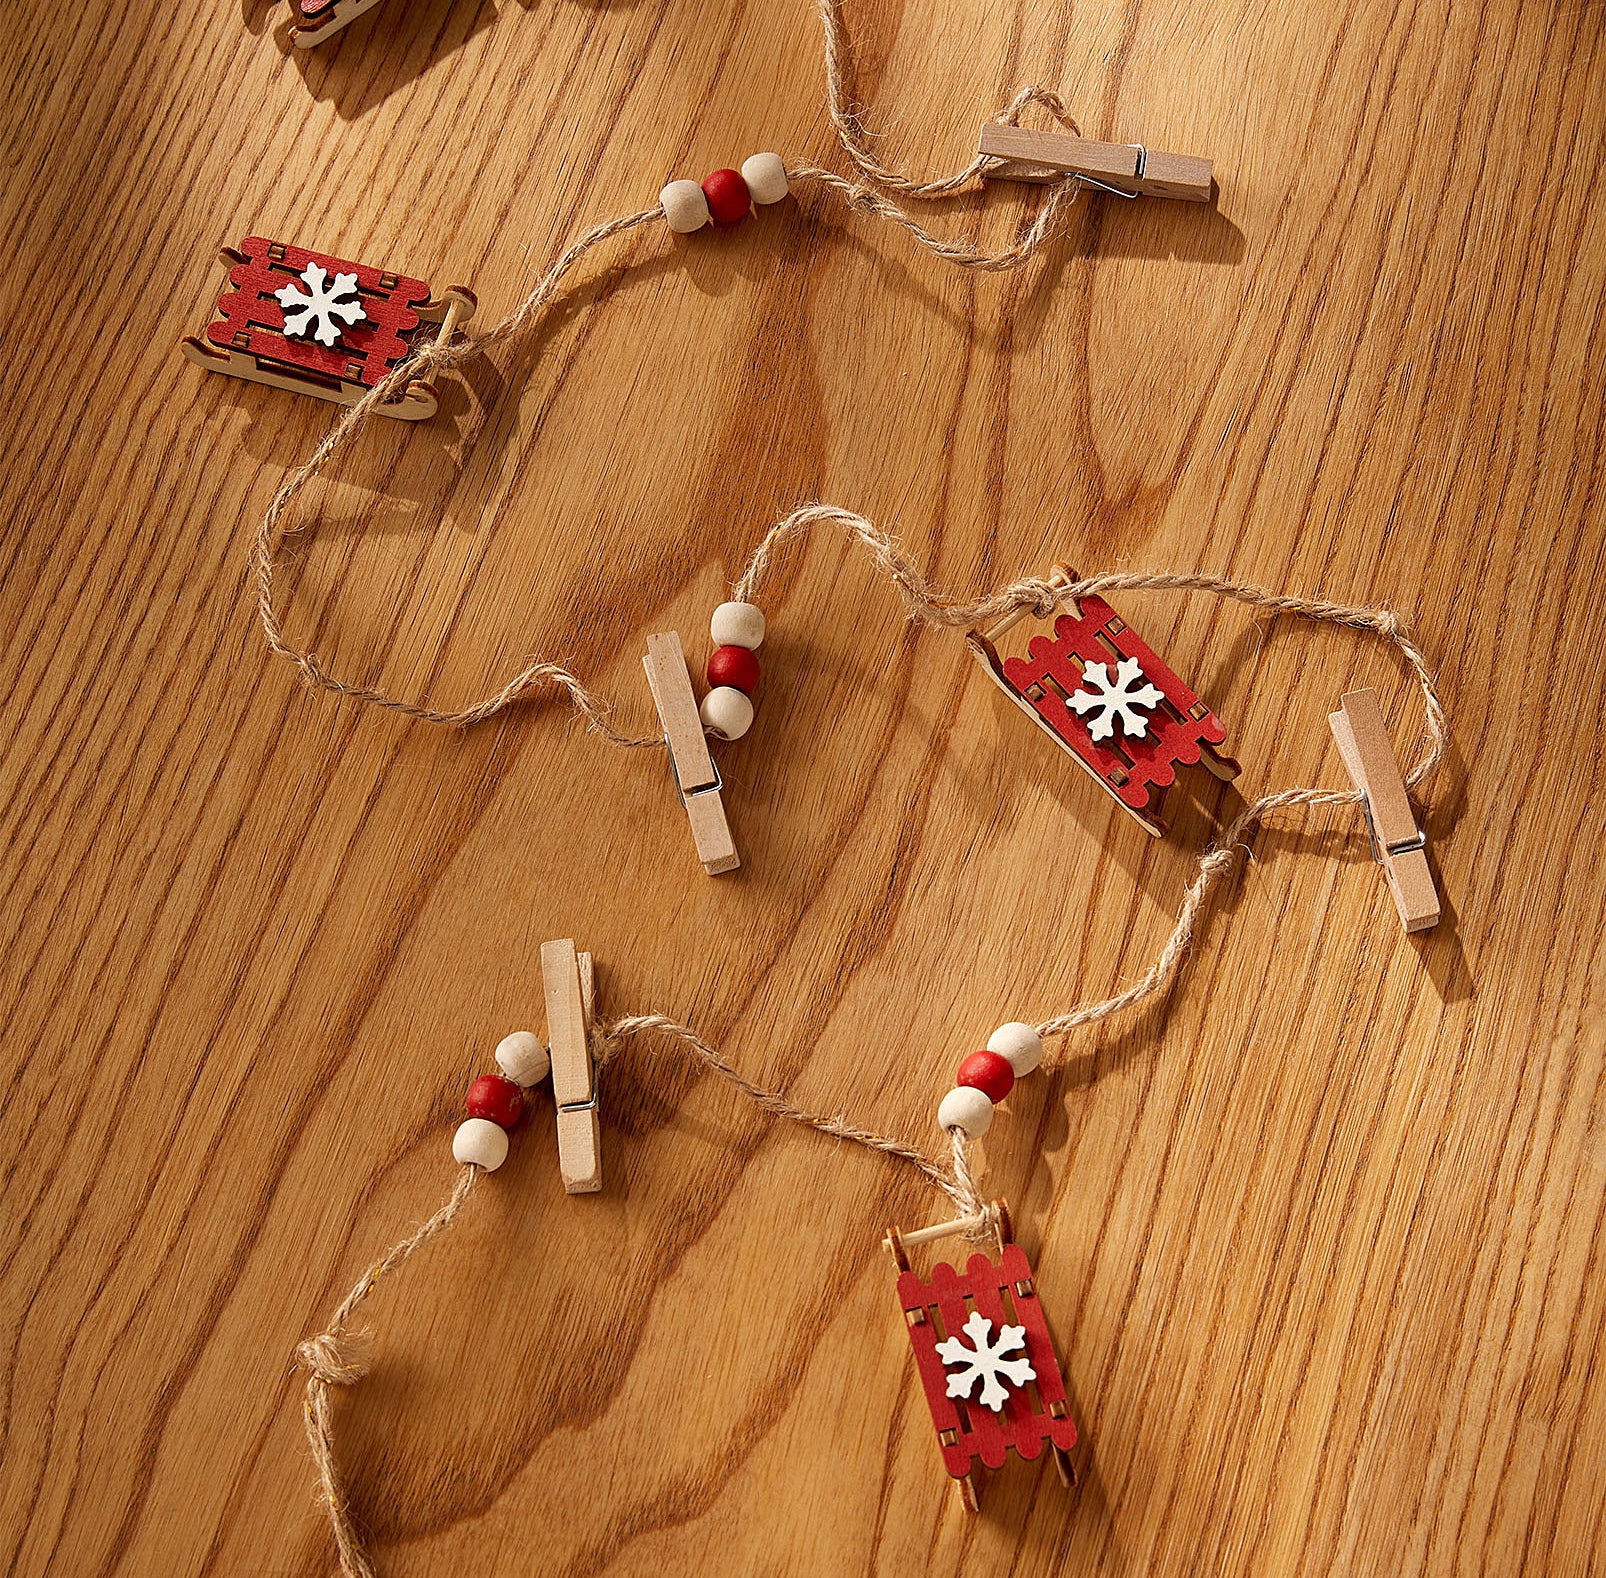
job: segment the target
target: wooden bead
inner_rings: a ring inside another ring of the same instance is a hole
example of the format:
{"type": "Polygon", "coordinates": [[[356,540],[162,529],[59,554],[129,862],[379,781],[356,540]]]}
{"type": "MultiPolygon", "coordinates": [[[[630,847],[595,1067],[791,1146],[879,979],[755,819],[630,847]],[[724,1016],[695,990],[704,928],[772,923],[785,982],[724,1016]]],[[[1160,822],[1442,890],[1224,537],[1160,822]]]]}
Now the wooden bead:
{"type": "Polygon", "coordinates": [[[741,738],[751,726],[754,715],[754,705],[743,692],[731,687],[720,687],[708,692],[699,709],[699,715],[705,727],[721,739],[732,740],[741,738]]]}
{"type": "Polygon", "coordinates": [[[716,646],[732,646],[755,650],[761,646],[765,635],[765,618],[761,609],[751,603],[725,602],[716,607],[710,622],[710,635],[716,646]]]}
{"type": "Polygon", "coordinates": [[[697,183],[688,179],[672,181],[662,189],[659,199],[670,229],[678,234],[690,234],[709,224],[711,216],[708,202],[702,187],[697,183]]]}
{"type": "Polygon", "coordinates": [[[743,162],[740,172],[756,205],[767,205],[780,201],[788,195],[789,183],[782,158],[773,152],[761,152],[750,156],[743,162]]]}
{"type": "Polygon", "coordinates": [[[760,677],[760,665],[752,651],[742,646],[721,646],[712,653],[708,661],[706,673],[709,686],[734,688],[748,695],[755,689],[760,677]]]}
{"type": "Polygon", "coordinates": [[[1017,1078],[1028,1074],[1039,1066],[1043,1055],[1042,1041],[1033,1027],[1021,1022],[1009,1022],[997,1028],[988,1038],[986,1045],[987,1050],[1000,1054],[1007,1059],[1017,1078]]]}
{"type": "Polygon", "coordinates": [[[995,1104],[1003,1101],[1009,1094],[1015,1081],[1015,1073],[1007,1058],[998,1052],[983,1050],[968,1055],[960,1064],[956,1079],[956,1086],[972,1087],[981,1091],[995,1104]]]}
{"type": "Polygon", "coordinates": [[[466,1111],[470,1117],[487,1119],[509,1130],[518,1123],[524,1108],[524,1097],[518,1085],[503,1076],[486,1074],[478,1077],[470,1084],[465,1101],[466,1111]]]}
{"type": "Polygon", "coordinates": [[[459,1125],[453,1140],[453,1156],[460,1164],[473,1164],[488,1172],[495,1171],[506,1159],[509,1149],[509,1140],[506,1130],[488,1119],[471,1117],[459,1125]]]}
{"type": "Polygon", "coordinates": [[[994,1111],[993,1103],[984,1092],[974,1087],[961,1085],[950,1090],[943,1098],[938,1110],[938,1126],[945,1131],[959,1127],[969,1138],[978,1139],[985,1134],[991,1123],[994,1111]]]}
{"type": "Polygon", "coordinates": [[[498,1045],[495,1052],[495,1061],[504,1074],[518,1086],[528,1088],[540,1083],[550,1070],[550,1059],[547,1049],[537,1036],[528,1031],[518,1031],[507,1036],[498,1045]]]}
{"type": "Polygon", "coordinates": [[[739,172],[728,168],[722,168],[710,173],[702,183],[702,191],[706,200],[708,210],[715,223],[722,226],[734,225],[747,216],[751,209],[752,201],[748,186],[739,172]]]}

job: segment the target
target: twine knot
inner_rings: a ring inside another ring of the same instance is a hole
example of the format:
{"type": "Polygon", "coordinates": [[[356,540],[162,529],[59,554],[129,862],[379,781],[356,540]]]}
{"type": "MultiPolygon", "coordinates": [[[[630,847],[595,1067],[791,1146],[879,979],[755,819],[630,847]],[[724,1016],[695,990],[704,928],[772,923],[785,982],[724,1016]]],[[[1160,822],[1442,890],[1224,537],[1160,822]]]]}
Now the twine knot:
{"type": "Polygon", "coordinates": [[[962,1233],[963,1240],[974,1243],[982,1243],[998,1234],[1000,1226],[1000,1214],[995,1204],[987,1204],[982,1206],[971,1226],[962,1233]]]}
{"type": "Polygon", "coordinates": [[[625,1038],[620,1032],[617,1025],[607,1024],[595,1024],[590,1028],[589,1043],[595,1069],[599,1073],[614,1056],[625,1038]]]}
{"type": "Polygon", "coordinates": [[[366,1366],[345,1353],[338,1338],[332,1333],[325,1333],[302,1341],[296,1349],[297,1359],[313,1378],[327,1385],[354,1385],[361,1380],[366,1372],[366,1366]]]}

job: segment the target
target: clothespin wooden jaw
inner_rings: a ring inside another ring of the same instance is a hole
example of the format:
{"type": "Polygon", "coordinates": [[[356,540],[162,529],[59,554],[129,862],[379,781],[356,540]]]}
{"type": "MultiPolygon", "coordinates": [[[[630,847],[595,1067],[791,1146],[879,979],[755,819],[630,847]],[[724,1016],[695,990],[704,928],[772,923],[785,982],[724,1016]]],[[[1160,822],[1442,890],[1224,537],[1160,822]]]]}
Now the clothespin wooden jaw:
{"type": "Polygon", "coordinates": [[[740,864],[721,798],[722,780],[710,754],[679,635],[673,631],[649,636],[643,665],[663,729],[677,794],[688,816],[697,853],[709,875],[735,870],[740,864]]]}
{"type": "Polygon", "coordinates": [[[1330,714],[1330,726],[1349,775],[1363,797],[1363,806],[1375,859],[1381,864],[1406,932],[1430,929],[1441,918],[1440,900],[1425,851],[1426,833],[1417,825],[1400,768],[1375,691],[1366,689],[1343,695],[1340,711],[1330,714]]]}
{"type": "Polygon", "coordinates": [[[594,1010],[594,968],[591,954],[577,951],[572,938],[542,943],[541,961],[556,1118],[560,1171],[565,1191],[572,1194],[601,1190],[600,1132],[595,1071],[590,1042],[594,1010]]]}
{"type": "Polygon", "coordinates": [[[999,123],[987,123],[982,127],[978,152],[1006,161],[986,173],[991,178],[1047,184],[1073,174],[1086,184],[1125,197],[1149,196],[1208,203],[1213,193],[1212,161],[1191,155],[1148,150],[1141,145],[1106,143],[1060,133],[1036,131],[999,123]]]}

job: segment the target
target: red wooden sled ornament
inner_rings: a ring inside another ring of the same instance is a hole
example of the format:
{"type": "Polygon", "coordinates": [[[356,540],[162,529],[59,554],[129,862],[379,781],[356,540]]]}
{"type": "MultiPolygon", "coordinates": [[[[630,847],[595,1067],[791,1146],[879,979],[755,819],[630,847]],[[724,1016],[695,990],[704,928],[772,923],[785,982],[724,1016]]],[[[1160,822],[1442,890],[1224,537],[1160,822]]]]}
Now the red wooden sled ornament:
{"type": "Polygon", "coordinates": [[[965,1222],[949,1223],[905,1235],[892,1227],[883,1242],[900,1270],[897,1291],[946,1470],[956,1481],[966,1508],[980,1510],[978,1467],[1001,1468],[1011,1448],[1023,1459],[1036,1460],[1047,1444],[1063,1483],[1075,1483],[1069,1452],[1078,1442],[1061,1371],[1039,1299],[1034,1274],[1023,1250],[1012,1242],[1007,1206],[994,1202],[1001,1256],[997,1263],[978,1251],[961,1274],[946,1262],[935,1265],[927,1282],[910,1269],[905,1246],[962,1230],[965,1222]],[[984,1349],[991,1343],[1012,1355],[1003,1368],[1026,1361],[1024,1381],[1004,1379],[1002,1403],[996,1409],[979,1400],[988,1394],[972,1385],[968,1397],[951,1395],[951,1377],[964,1374],[965,1366],[957,1356],[965,1349],[984,1349]]]}
{"type": "MultiPolygon", "coordinates": [[[[1176,766],[1202,764],[1223,782],[1237,777],[1240,764],[1217,750],[1227,733],[1215,715],[1102,599],[1089,595],[1055,620],[1053,637],[1033,636],[1026,657],[1001,658],[994,642],[1030,614],[1019,610],[985,631],[973,630],[965,637],[973,655],[1005,693],[1155,837],[1167,831],[1158,806],[1164,790],[1174,782],[1176,766]]],[[[1049,576],[1051,584],[1069,586],[1078,579],[1074,571],[1057,564],[1049,576]]]]}
{"type": "MultiPolygon", "coordinates": [[[[464,287],[451,286],[436,300],[426,282],[260,237],[247,237],[239,249],[222,249],[221,260],[228,268],[228,286],[217,299],[219,318],[207,326],[204,338],[186,337],[183,343],[188,359],[209,370],[344,404],[354,404],[410,354],[424,332],[444,342],[476,310],[476,297],[464,287]],[[304,320],[297,305],[285,306],[284,294],[317,306],[340,291],[340,277],[355,281],[328,314],[304,320]],[[307,333],[292,332],[286,320],[292,314],[312,325],[307,333]]],[[[378,407],[383,414],[406,420],[428,419],[438,408],[438,392],[428,381],[413,380],[400,398],[378,407]]]]}
{"type": "Polygon", "coordinates": [[[382,0],[291,0],[291,6],[297,20],[290,33],[292,41],[300,48],[312,48],[340,31],[379,4],[382,0]]]}

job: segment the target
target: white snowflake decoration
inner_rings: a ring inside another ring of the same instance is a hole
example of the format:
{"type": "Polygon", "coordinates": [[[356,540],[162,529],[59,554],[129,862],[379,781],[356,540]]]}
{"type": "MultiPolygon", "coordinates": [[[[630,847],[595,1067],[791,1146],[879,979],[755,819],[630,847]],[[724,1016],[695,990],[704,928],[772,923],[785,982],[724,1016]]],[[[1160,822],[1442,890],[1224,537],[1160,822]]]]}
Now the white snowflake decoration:
{"type": "Polygon", "coordinates": [[[968,1398],[978,1377],[984,1382],[978,1401],[995,1412],[1001,1410],[1009,1394],[998,1378],[1003,1376],[1017,1388],[1037,1377],[1027,1357],[1005,1358],[1005,1354],[1024,1347],[1025,1327],[1016,1325],[1001,1324],[996,1342],[989,1341],[992,1321],[973,1310],[962,1329],[972,1342],[969,1348],[955,1335],[938,1344],[935,1350],[945,1365],[964,1365],[965,1369],[947,1376],[947,1396],[968,1398]]]}
{"type": "Polygon", "coordinates": [[[1140,708],[1151,712],[1163,699],[1163,692],[1147,681],[1139,689],[1137,682],[1144,679],[1138,658],[1132,657],[1119,661],[1112,683],[1107,663],[1086,662],[1082,682],[1093,690],[1079,689],[1068,698],[1066,705],[1083,717],[1090,712],[1097,712],[1087,729],[1090,736],[1095,742],[1113,734],[1114,722],[1118,717],[1128,738],[1143,738],[1147,731],[1147,721],[1140,708]]]}
{"type": "Polygon", "coordinates": [[[358,281],[355,273],[336,273],[332,284],[326,288],[327,271],[318,263],[309,263],[298,279],[308,287],[305,293],[295,281],[275,291],[276,298],[285,309],[285,334],[299,338],[312,337],[327,346],[333,346],[339,338],[340,330],[335,318],[348,326],[366,320],[367,316],[357,296],[358,281]],[[352,300],[341,300],[349,294],[352,300]]]}

